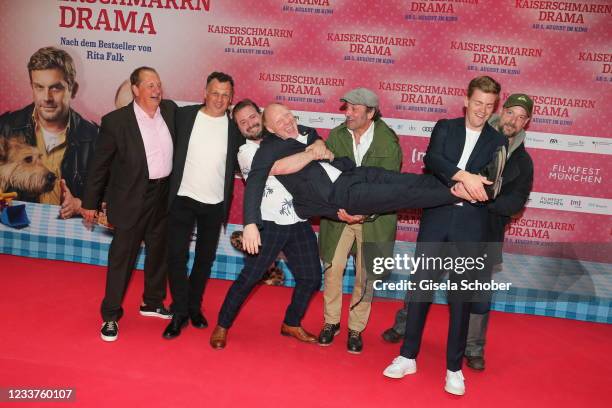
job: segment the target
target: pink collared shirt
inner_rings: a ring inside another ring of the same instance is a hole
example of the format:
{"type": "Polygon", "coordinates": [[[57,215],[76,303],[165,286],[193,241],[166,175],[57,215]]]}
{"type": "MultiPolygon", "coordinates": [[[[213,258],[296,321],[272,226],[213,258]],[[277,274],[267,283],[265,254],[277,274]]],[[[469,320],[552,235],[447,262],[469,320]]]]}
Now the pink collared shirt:
{"type": "Polygon", "coordinates": [[[159,106],[152,118],[134,101],[134,111],[143,140],[145,149],[149,175],[149,179],[157,179],[169,176],[172,169],[173,143],[169,130],[161,114],[159,106]]]}

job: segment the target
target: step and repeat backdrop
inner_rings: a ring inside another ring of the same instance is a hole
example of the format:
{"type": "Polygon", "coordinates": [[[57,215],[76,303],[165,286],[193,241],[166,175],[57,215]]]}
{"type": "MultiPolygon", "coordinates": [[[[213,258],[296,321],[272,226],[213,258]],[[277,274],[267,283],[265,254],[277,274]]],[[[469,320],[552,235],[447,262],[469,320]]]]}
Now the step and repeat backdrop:
{"type": "MultiPolygon", "coordinates": [[[[234,102],[249,96],[261,105],[278,100],[293,109],[302,124],[318,128],[323,136],[343,121],[339,99],[349,89],[364,85],[379,95],[384,118],[400,136],[404,156],[403,171],[420,172],[430,133],[437,119],[462,116],[466,85],[472,77],[487,74],[502,83],[502,99],[515,92],[529,93],[536,103],[525,144],[535,163],[534,189],[524,213],[510,224],[506,238],[524,253],[545,256],[550,243],[580,243],[609,244],[612,237],[612,163],[612,136],[609,125],[612,118],[612,2],[608,0],[537,1],[533,0],[234,0],[23,0],[0,2],[0,39],[3,46],[0,68],[0,112],[19,110],[33,101],[27,66],[29,58],[39,48],[52,45],[64,49],[75,59],[79,89],[69,105],[84,118],[98,123],[102,115],[114,109],[118,90],[134,68],[145,64],[159,70],[166,97],[185,103],[201,103],[207,74],[216,70],[231,74],[236,81],[234,102]]],[[[414,241],[418,232],[419,211],[401,213],[398,225],[398,241],[414,241]]],[[[592,250],[572,254],[580,260],[611,263],[607,245],[593,245],[592,250]]],[[[238,180],[230,222],[242,223],[242,180],[238,180]]]]}

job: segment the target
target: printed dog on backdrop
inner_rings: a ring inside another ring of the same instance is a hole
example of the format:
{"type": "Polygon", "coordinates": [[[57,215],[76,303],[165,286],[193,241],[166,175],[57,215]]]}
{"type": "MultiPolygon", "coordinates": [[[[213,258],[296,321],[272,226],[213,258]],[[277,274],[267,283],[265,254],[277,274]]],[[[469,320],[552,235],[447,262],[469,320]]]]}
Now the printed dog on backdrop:
{"type": "MultiPolygon", "coordinates": [[[[278,262],[285,259],[283,254],[281,252],[276,260],[272,263],[264,274],[260,282],[267,285],[276,286],[282,286],[284,283],[284,272],[279,268],[278,262]]],[[[243,238],[243,231],[234,231],[230,238],[230,242],[232,247],[248,256],[247,252],[243,248],[242,242],[243,238]]]]}
{"type": "Polygon", "coordinates": [[[5,192],[17,192],[19,200],[37,202],[40,194],[51,191],[53,189],[57,176],[46,167],[42,160],[42,154],[35,146],[31,146],[26,143],[24,135],[12,135],[11,137],[0,137],[0,191],[5,192]]]}

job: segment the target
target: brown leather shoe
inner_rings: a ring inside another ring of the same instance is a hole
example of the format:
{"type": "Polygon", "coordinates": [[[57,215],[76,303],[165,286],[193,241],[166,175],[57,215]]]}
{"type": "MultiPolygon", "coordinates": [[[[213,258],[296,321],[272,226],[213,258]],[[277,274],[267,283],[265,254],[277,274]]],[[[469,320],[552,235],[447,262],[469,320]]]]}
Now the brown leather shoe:
{"type": "Polygon", "coordinates": [[[300,341],[311,343],[317,343],[317,337],[311,334],[306,331],[300,326],[289,326],[283,323],[281,327],[281,335],[286,336],[293,337],[300,341]]]}
{"type": "Polygon", "coordinates": [[[210,339],[210,343],[211,347],[218,350],[222,349],[226,346],[228,329],[226,329],[218,325],[214,329],[211,335],[210,339]]]}

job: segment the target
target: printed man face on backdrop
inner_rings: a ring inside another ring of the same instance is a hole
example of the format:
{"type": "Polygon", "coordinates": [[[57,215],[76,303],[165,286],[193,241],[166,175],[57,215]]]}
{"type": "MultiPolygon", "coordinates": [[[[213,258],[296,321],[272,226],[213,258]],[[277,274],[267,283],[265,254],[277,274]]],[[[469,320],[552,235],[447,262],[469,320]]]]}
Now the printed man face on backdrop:
{"type": "Polygon", "coordinates": [[[34,70],[30,72],[33,95],[33,100],[37,117],[44,128],[65,126],[67,123],[71,99],[77,90],[72,88],[66,80],[61,70],[57,69],[45,69],[43,70],[34,70]]]}

